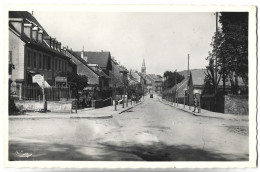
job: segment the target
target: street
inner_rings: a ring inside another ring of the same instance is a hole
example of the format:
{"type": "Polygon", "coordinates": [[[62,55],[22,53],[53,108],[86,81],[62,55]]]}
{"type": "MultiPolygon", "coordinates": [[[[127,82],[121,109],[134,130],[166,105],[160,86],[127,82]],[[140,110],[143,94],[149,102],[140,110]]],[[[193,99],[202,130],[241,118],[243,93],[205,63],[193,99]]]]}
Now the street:
{"type": "Polygon", "coordinates": [[[155,94],[153,98],[147,97],[143,103],[121,114],[115,114],[112,118],[104,119],[18,119],[13,119],[9,120],[9,160],[64,160],[105,161],[248,161],[249,155],[248,121],[230,120],[194,116],[190,114],[161,103],[155,94]],[[21,156],[25,154],[29,156],[21,156]]]}

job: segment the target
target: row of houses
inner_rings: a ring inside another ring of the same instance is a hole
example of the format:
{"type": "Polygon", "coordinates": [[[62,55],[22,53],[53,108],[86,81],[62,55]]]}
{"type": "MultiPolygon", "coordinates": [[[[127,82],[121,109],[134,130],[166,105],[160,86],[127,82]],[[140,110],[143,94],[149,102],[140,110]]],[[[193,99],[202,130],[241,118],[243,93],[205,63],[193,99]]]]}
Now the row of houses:
{"type": "Polygon", "coordinates": [[[31,13],[24,11],[9,11],[9,65],[13,66],[12,70],[9,70],[9,78],[11,82],[12,91],[12,95],[18,99],[38,99],[41,93],[40,91],[25,90],[29,86],[40,87],[39,83],[34,82],[36,74],[37,75],[43,76],[44,87],[53,87],[62,86],[70,92],[68,80],[62,76],[62,73],[69,73],[88,76],[88,85],[82,90],[87,94],[84,96],[88,96],[95,100],[98,99],[105,99],[112,96],[113,92],[113,88],[123,87],[128,82],[129,76],[128,70],[113,59],[112,59],[110,51],[101,51],[97,52],[85,51],[77,51],[73,50],[67,46],[63,46],[54,36],[48,34],[44,28],[31,13]]]}

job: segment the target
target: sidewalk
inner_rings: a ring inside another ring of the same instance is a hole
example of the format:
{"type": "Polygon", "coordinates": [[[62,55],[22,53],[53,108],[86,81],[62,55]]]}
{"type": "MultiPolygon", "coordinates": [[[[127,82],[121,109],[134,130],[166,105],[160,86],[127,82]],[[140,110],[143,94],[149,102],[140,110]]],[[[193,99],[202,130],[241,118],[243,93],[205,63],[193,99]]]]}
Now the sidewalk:
{"type": "Polygon", "coordinates": [[[27,113],[23,115],[19,115],[9,116],[9,119],[51,119],[55,118],[60,119],[79,118],[112,118],[113,115],[120,114],[144,102],[146,100],[142,100],[138,103],[132,102],[132,106],[130,101],[129,103],[128,101],[128,107],[126,107],[126,103],[123,109],[122,106],[122,104],[117,105],[117,109],[115,112],[115,108],[114,105],[96,109],[92,108],[78,109],[76,114],[74,109],[73,112],[74,113],[65,113],[49,112],[45,113],[37,112],[27,112],[27,113]]]}
{"type": "Polygon", "coordinates": [[[189,113],[195,116],[198,116],[212,118],[223,119],[227,120],[242,121],[248,121],[248,115],[243,115],[227,114],[215,112],[210,111],[203,109],[202,108],[200,113],[196,112],[193,112],[194,108],[192,105],[189,111],[189,106],[185,105],[185,109],[183,104],[178,104],[178,106],[175,104],[171,102],[165,100],[161,98],[158,98],[160,102],[164,103],[165,104],[175,108],[176,109],[189,113]]]}

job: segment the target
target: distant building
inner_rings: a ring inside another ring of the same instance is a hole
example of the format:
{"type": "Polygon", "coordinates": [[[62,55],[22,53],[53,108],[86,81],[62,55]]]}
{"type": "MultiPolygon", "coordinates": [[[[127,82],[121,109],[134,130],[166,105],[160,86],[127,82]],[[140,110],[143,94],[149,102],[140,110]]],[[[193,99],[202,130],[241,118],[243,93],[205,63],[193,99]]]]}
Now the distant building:
{"type": "Polygon", "coordinates": [[[114,88],[114,89],[123,87],[124,85],[123,76],[122,72],[121,74],[122,69],[118,62],[114,59],[112,59],[112,72],[111,70],[109,75],[111,79],[110,86],[114,88]]]}
{"type": "Polygon", "coordinates": [[[129,84],[131,85],[135,85],[140,84],[141,77],[136,71],[132,70],[130,70],[129,77],[129,84]]]}
{"type": "Polygon", "coordinates": [[[105,88],[106,89],[105,83],[108,83],[110,79],[110,77],[106,74],[103,71],[99,66],[98,64],[89,64],[86,60],[87,57],[86,56],[85,57],[83,52],[81,52],[81,54],[75,52],[69,49],[66,49],[67,54],[77,65],[77,73],[81,75],[84,75],[88,77],[88,86],[83,90],[87,92],[87,96],[89,96],[94,100],[103,98],[102,92],[105,88]]]}
{"type": "Polygon", "coordinates": [[[160,94],[162,91],[163,78],[159,75],[151,74],[147,74],[145,78],[146,79],[146,83],[148,91],[149,92],[151,93],[152,92],[160,94]]]}
{"type": "Polygon", "coordinates": [[[104,82],[102,88],[103,86],[103,90],[108,90],[110,85],[111,79],[109,76],[109,74],[112,70],[112,65],[111,56],[110,52],[106,51],[95,52],[87,51],[75,51],[75,52],[78,56],[82,56],[89,66],[93,68],[94,70],[101,69],[107,77],[107,78],[104,82]]]}
{"type": "Polygon", "coordinates": [[[23,87],[25,85],[38,85],[34,83],[33,84],[32,79],[35,74],[39,74],[44,76],[45,86],[50,86],[55,85],[55,77],[59,76],[63,72],[71,72],[76,73],[77,69],[75,62],[70,59],[64,52],[64,49],[61,48],[61,43],[54,38],[49,36],[48,34],[41,25],[29,12],[23,11],[9,11],[9,55],[12,63],[15,67],[12,71],[11,79],[15,84],[17,89],[16,94],[20,99],[24,96],[23,87]]]}

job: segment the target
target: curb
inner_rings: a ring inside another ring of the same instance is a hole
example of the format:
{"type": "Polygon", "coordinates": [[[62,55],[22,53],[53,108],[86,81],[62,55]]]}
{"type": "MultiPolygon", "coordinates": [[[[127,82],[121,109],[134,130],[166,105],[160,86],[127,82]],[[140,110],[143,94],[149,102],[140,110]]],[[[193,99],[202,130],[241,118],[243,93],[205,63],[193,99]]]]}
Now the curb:
{"type": "Polygon", "coordinates": [[[40,116],[42,117],[31,116],[27,116],[25,117],[14,117],[10,118],[9,116],[9,120],[17,120],[15,119],[28,120],[26,119],[30,120],[28,119],[32,120],[45,119],[69,119],[70,117],[69,116],[65,117],[67,116],[57,117],[58,116],[53,117],[47,116],[49,117],[40,116]]]}
{"type": "MultiPolygon", "coordinates": [[[[9,117],[9,119],[28,119],[32,120],[43,119],[79,119],[83,118],[88,119],[108,119],[113,117],[113,115],[96,116],[82,116],[84,115],[76,116],[76,113],[75,116],[74,116],[70,114],[69,116],[65,115],[57,116],[44,116],[46,117],[42,116],[17,116],[9,117]]],[[[143,103],[145,101],[143,101],[139,102],[139,103],[132,106],[126,108],[118,113],[119,114],[124,113],[124,112],[129,110],[130,109],[134,108],[134,107],[139,105],[143,103]]],[[[85,111],[94,110],[94,108],[92,109],[87,110],[85,111]]]]}
{"type": "Polygon", "coordinates": [[[227,119],[232,120],[228,118],[217,117],[211,116],[201,115],[197,113],[192,112],[184,110],[185,109],[178,108],[169,104],[168,104],[164,102],[159,98],[158,98],[160,102],[164,104],[172,107],[176,109],[181,111],[186,112],[195,116],[201,117],[212,118],[218,119],[222,119],[226,120],[227,119]]]}
{"type": "Polygon", "coordinates": [[[119,114],[123,113],[139,105],[143,103],[144,101],[139,102],[141,103],[136,104],[131,107],[129,107],[118,113],[119,114]]]}
{"type": "Polygon", "coordinates": [[[105,116],[71,116],[68,118],[73,119],[80,119],[84,118],[89,119],[108,119],[114,117],[112,115],[109,115],[105,116]]]}

